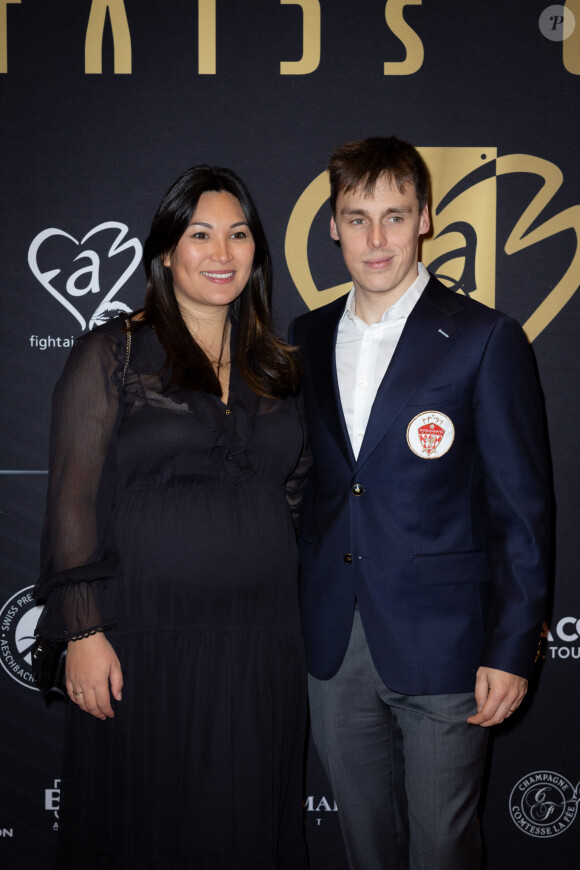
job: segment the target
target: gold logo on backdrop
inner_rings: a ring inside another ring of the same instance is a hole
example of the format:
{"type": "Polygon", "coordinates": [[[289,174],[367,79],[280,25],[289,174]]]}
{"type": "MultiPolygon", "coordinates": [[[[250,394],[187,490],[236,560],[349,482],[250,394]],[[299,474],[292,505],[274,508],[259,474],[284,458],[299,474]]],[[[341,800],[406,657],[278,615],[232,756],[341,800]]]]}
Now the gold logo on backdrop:
{"type": "MultiPolygon", "coordinates": [[[[432,232],[422,245],[422,259],[432,273],[453,290],[464,293],[491,307],[495,307],[497,177],[514,173],[530,173],[543,181],[541,189],[534,195],[505,242],[504,253],[511,255],[570,228],[576,233],[576,247],[572,260],[563,276],[525,323],[524,328],[531,342],[536,338],[570,299],[578,287],[580,268],[580,205],[574,205],[538,224],[542,214],[562,184],[563,176],[558,167],[544,159],[522,154],[499,157],[495,148],[419,148],[430,169],[432,182],[432,232]]],[[[285,243],[286,260],[292,278],[301,296],[311,310],[326,304],[348,292],[350,282],[322,289],[316,286],[310,270],[307,251],[311,225],[329,196],[328,173],[322,172],[305,190],[294,207],[288,224],[285,243]]]]}
{"type": "MultiPolygon", "coordinates": [[[[423,262],[429,267],[434,260],[438,264],[437,276],[453,289],[460,289],[492,307],[495,301],[496,180],[493,165],[496,155],[495,149],[460,148],[421,148],[421,152],[432,174],[433,230],[431,238],[423,242],[422,253],[423,262]],[[438,215],[437,208],[464,177],[480,169],[485,163],[491,167],[481,182],[464,191],[447,203],[438,215]]],[[[294,207],[288,224],[285,246],[287,264],[294,283],[308,306],[313,309],[332,301],[347,292],[351,282],[320,290],[316,286],[311,274],[307,256],[308,235],[315,217],[329,197],[329,185],[327,173],[323,171],[306,189],[294,207]]]]}
{"type": "Polygon", "coordinates": [[[445,284],[491,307],[495,307],[495,289],[497,186],[494,168],[497,152],[496,148],[419,148],[421,153],[430,170],[432,189],[432,210],[433,232],[422,243],[421,256],[424,263],[445,284]],[[467,177],[474,177],[474,182],[465,188],[461,183],[467,177]]]}
{"type": "Polygon", "coordinates": [[[568,10],[576,24],[572,33],[562,42],[563,50],[563,62],[565,67],[568,72],[574,75],[580,75],[580,0],[566,0],[564,7],[568,10]]]}
{"type": "Polygon", "coordinates": [[[90,74],[102,74],[102,47],[106,18],[108,12],[113,39],[114,55],[114,74],[132,74],[132,59],[131,38],[127,16],[123,0],[93,0],[91,7],[87,28],[85,44],[85,73],[90,74]]]}

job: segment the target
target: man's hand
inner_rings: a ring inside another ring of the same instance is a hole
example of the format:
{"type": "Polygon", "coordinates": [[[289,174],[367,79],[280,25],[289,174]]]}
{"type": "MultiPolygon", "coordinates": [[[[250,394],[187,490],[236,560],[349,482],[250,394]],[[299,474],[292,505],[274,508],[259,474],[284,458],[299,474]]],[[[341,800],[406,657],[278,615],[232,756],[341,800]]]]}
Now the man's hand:
{"type": "Polygon", "coordinates": [[[70,699],[84,711],[102,720],[115,716],[111,705],[110,690],[115,699],[120,702],[123,684],[122,670],[115,651],[103,633],[99,632],[88,637],[69,642],[66,659],[66,685],[70,699]]]}
{"type": "Polygon", "coordinates": [[[477,707],[477,714],[468,718],[467,723],[487,727],[501,723],[519,707],[527,691],[528,681],[522,677],[500,670],[484,667],[479,667],[476,677],[475,696],[477,707]]]}

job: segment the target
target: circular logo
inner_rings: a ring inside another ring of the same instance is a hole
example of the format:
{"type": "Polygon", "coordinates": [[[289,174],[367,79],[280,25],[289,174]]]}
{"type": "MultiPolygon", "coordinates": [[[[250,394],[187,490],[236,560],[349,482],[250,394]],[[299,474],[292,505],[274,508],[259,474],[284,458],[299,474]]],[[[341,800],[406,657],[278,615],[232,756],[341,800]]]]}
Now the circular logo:
{"type": "Polygon", "coordinates": [[[418,456],[425,459],[436,459],[444,455],[450,448],[454,440],[455,434],[454,425],[449,417],[438,411],[426,411],[419,414],[412,419],[407,428],[407,443],[411,450],[418,456]]]}
{"type": "Polygon", "coordinates": [[[34,632],[42,609],[42,605],[37,605],[32,594],[33,586],[29,586],[16,593],[5,603],[0,612],[0,662],[5,671],[20,684],[37,691],[31,671],[32,657],[32,649],[36,640],[34,632]]]}
{"type": "Polygon", "coordinates": [[[514,823],[523,833],[536,838],[554,837],[564,832],[572,823],[576,816],[580,799],[578,785],[575,790],[571,783],[565,777],[551,771],[536,771],[521,778],[510,794],[510,814],[514,823]]]}
{"type": "Polygon", "coordinates": [[[543,10],[539,18],[539,27],[543,36],[552,41],[562,41],[568,38],[573,32],[575,28],[575,17],[572,11],[564,5],[552,5],[543,10]]]}

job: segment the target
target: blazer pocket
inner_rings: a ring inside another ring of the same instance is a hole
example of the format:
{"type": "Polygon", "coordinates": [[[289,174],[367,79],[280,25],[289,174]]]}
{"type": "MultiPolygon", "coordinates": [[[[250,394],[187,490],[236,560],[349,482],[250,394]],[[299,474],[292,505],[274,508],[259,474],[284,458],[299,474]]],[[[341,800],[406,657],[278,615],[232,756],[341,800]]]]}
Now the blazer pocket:
{"type": "Polygon", "coordinates": [[[437,406],[444,402],[449,402],[456,398],[458,391],[458,382],[452,382],[450,383],[428,389],[420,389],[413,393],[409,402],[410,405],[421,405],[426,410],[437,410],[437,406]]]}
{"type": "Polygon", "coordinates": [[[414,582],[418,585],[443,585],[465,583],[486,582],[490,580],[490,571],[487,551],[471,551],[467,552],[417,555],[413,555],[414,582]]]}

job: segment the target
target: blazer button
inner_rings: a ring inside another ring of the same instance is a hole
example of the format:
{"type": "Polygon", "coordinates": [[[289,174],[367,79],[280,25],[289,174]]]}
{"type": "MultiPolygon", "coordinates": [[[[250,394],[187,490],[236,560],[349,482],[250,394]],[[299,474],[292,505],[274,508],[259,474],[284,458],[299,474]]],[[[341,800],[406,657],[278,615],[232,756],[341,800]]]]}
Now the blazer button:
{"type": "Polygon", "coordinates": [[[364,491],[364,487],[361,484],[355,483],[351,488],[352,493],[356,496],[358,496],[362,495],[364,491]]]}
{"type": "Polygon", "coordinates": [[[352,563],[352,554],[348,553],[343,556],[343,558],[344,562],[349,564],[352,563]]]}

